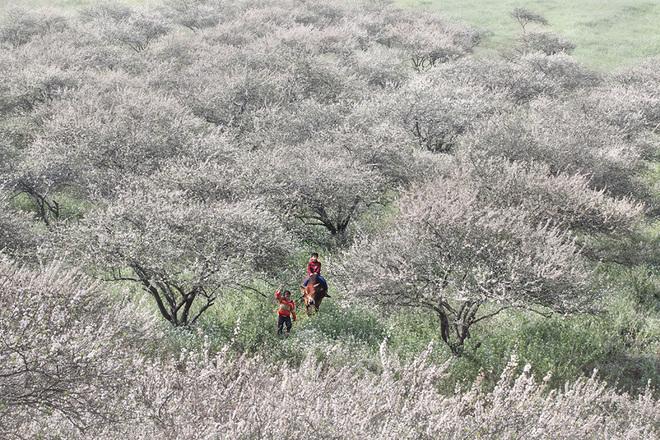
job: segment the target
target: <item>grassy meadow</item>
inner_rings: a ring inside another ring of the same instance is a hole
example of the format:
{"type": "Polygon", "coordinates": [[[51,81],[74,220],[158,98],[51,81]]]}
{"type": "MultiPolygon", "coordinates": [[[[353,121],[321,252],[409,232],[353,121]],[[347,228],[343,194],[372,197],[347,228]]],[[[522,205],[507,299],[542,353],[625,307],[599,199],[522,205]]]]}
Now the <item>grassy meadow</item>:
{"type": "Polygon", "coordinates": [[[483,44],[483,51],[487,53],[510,46],[520,31],[520,26],[508,15],[514,7],[523,7],[543,15],[550,23],[544,29],[558,33],[576,44],[575,57],[592,67],[604,70],[633,64],[643,58],[660,55],[660,32],[658,28],[660,21],[660,2],[643,0],[528,0],[524,1],[516,0],[486,1],[478,0],[399,0],[400,4],[413,7],[423,7],[438,12],[452,20],[464,22],[487,32],[487,37],[483,44]]]}

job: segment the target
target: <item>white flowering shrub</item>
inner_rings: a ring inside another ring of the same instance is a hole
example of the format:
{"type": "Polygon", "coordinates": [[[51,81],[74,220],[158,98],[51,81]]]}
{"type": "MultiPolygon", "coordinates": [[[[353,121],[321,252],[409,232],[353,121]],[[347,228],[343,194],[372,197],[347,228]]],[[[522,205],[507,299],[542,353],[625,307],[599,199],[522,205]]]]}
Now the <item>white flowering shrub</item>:
{"type": "Polygon", "coordinates": [[[644,198],[644,190],[637,177],[639,172],[644,168],[642,151],[639,146],[626,140],[621,131],[594,117],[576,102],[562,105],[549,99],[545,98],[534,101],[529,111],[519,111],[506,115],[499,115],[483,122],[470,133],[461,139],[461,149],[479,151],[491,156],[503,156],[510,160],[545,163],[553,174],[563,173],[588,175],[590,179],[590,186],[595,189],[605,189],[608,193],[618,196],[628,196],[632,194],[644,198]]]}
{"type": "Polygon", "coordinates": [[[341,240],[347,235],[349,225],[372,205],[385,202],[388,187],[383,176],[371,166],[361,163],[337,145],[311,143],[303,145],[298,150],[273,150],[269,158],[254,158],[254,162],[262,161],[268,173],[263,175],[263,181],[258,182],[258,186],[265,194],[273,210],[279,210],[285,216],[293,216],[305,223],[325,228],[330,234],[341,240]]]}
{"type": "Polygon", "coordinates": [[[36,273],[3,259],[0,263],[0,284],[5,294],[0,297],[0,327],[4,337],[0,349],[0,425],[7,438],[31,437],[116,439],[121,437],[142,438],[283,437],[402,438],[452,438],[468,436],[511,437],[523,432],[531,438],[572,438],[576,435],[592,438],[606,437],[647,439],[657,437],[660,413],[651,388],[636,397],[617,393],[593,376],[569,383],[561,390],[548,389],[549,374],[539,383],[527,364],[521,372],[514,357],[493,389],[485,388],[479,379],[469,388],[444,396],[436,388],[445,377],[448,364],[436,365],[430,362],[431,347],[411,362],[402,362],[382,344],[376,372],[353,366],[340,367],[316,362],[310,355],[299,367],[274,367],[259,357],[236,357],[226,348],[212,354],[206,349],[185,352],[172,358],[156,349],[164,337],[151,318],[123,304],[110,301],[109,293],[75,270],[65,270],[56,263],[36,273]]]}
{"type": "MultiPolygon", "coordinates": [[[[156,188],[184,194],[187,199],[197,202],[202,206],[206,206],[221,202],[238,202],[250,197],[253,187],[247,183],[255,179],[254,173],[237,162],[245,157],[229,148],[222,154],[217,154],[208,160],[201,163],[195,160],[172,159],[164,162],[160,170],[147,177],[149,182],[145,182],[143,177],[137,177],[130,180],[130,185],[146,185],[150,188],[156,188]]],[[[223,143],[221,139],[215,138],[212,142],[223,143]]]]}
{"type": "Polygon", "coordinates": [[[25,60],[20,57],[6,57],[0,65],[4,81],[0,87],[0,114],[21,113],[27,113],[35,109],[38,105],[51,102],[59,97],[67,90],[77,88],[79,80],[76,75],[54,66],[34,65],[25,66],[25,60]]]}
{"type": "Polygon", "coordinates": [[[99,88],[88,87],[66,100],[59,101],[51,111],[53,115],[44,125],[44,133],[35,140],[25,157],[26,169],[31,172],[45,191],[73,185],[81,194],[108,197],[121,186],[122,179],[131,175],[142,175],[152,173],[166,160],[175,157],[195,155],[200,140],[206,132],[206,127],[185,108],[168,96],[156,95],[133,88],[123,88],[113,80],[103,85],[110,89],[119,86],[119,90],[107,90],[99,95],[99,88]]]}
{"type": "Polygon", "coordinates": [[[36,12],[18,8],[12,8],[5,12],[0,23],[0,44],[15,48],[25,44],[34,38],[37,38],[52,32],[54,33],[62,31],[67,28],[67,21],[65,17],[49,10],[43,10],[36,12]]]}
{"type": "Polygon", "coordinates": [[[658,64],[657,60],[649,60],[641,65],[616,72],[606,86],[597,89],[585,99],[585,104],[589,110],[617,128],[632,138],[647,130],[655,133],[660,123],[660,95],[657,88],[660,83],[657,72],[658,64]]]}
{"type": "Polygon", "coordinates": [[[332,367],[326,368],[309,358],[299,367],[274,369],[257,358],[232,358],[226,350],[215,355],[183,354],[177,361],[144,363],[131,396],[137,407],[135,413],[114,425],[77,434],[63,421],[50,426],[52,436],[66,434],[67,438],[88,438],[111,439],[127,436],[138,439],[158,438],[181,439],[226,437],[233,438],[344,438],[353,439],[376,438],[433,438],[450,439],[477,436],[492,438],[510,438],[525,433],[526,438],[599,438],[603,437],[640,439],[657,438],[660,413],[650,390],[636,398],[610,390],[594,377],[581,379],[555,392],[547,388],[548,375],[541,381],[536,380],[528,364],[519,374],[517,359],[512,359],[493,390],[484,389],[478,381],[470,389],[448,396],[440,395],[433,386],[444,377],[446,365],[436,366],[428,364],[428,351],[409,364],[401,363],[382,348],[380,360],[382,372],[377,373],[332,367]]]}
{"type": "MultiPolygon", "coordinates": [[[[143,181],[135,181],[134,186],[120,193],[115,202],[91,212],[74,228],[61,230],[62,240],[55,243],[72,253],[100,276],[110,280],[133,282],[140,286],[154,301],[162,316],[174,326],[186,326],[194,324],[200,315],[216,302],[223,290],[260,277],[274,276],[280,268],[285,267],[294,248],[293,242],[272,215],[258,205],[241,202],[216,201],[204,204],[187,196],[186,191],[165,189],[143,181]]],[[[54,252],[62,252],[58,246],[54,252]]]]}
{"type": "Polygon", "coordinates": [[[464,186],[461,180],[441,179],[422,186],[402,199],[399,205],[400,213],[391,227],[372,237],[366,237],[351,249],[346,265],[352,292],[370,302],[379,303],[387,308],[416,307],[429,309],[438,315],[441,336],[457,356],[461,354],[464,341],[469,337],[472,325],[511,307],[527,307],[537,305],[562,312],[585,310],[593,295],[588,286],[588,271],[579,254],[579,249],[570,234],[549,222],[538,222],[520,207],[480,201],[478,189],[464,186]],[[479,315],[480,309],[486,303],[496,304],[495,309],[479,315]],[[359,265],[360,270],[350,270],[359,265]]]}
{"type": "MultiPolygon", "coordinates": [[[[213,437],[221,433],[230,437],[346,438],[462,438],[466,436],[511,437],[524,432],[531,438],[571,438],[576,434],[587,437],[605,435],[641,438],[658,434],[654,425],[660,416],[650,393],[636,399],[609,391],[595,378],[581,380],[549,395],[545,382],[536,382],[527,365],[521,375],[517,374],[517,362],[512,360],[495,389],[489,392],[475,384],[471,390],[448,397],[438,394],[433,385],[443,377],[444,367],[428,365],[424,354],[410,365],[400,364],[385,352],[381,354],[383,372],[379,374],[367,373],[357,375],[349,369],[322,369],[310,359],[297,369],[265,370],[254,360],[242,359],[237,362],[227,362],[226,354],[206,360],[204,368],[186,358],[187,378],[171,382],[173,395],[162,389],[144,388],[145,394],[141,397],[150,403],[152,415],[158,410],[158,417],[143,415],[143,420],[153,420],[148,425],[132,432],[146,438],[156,435],[177,438],[213,437]],[[190,394],[175,391],[180,388],[196,390],[190,394]],[[236,388],[244,390],[236,397],[236,388]]],[[[156,370],[158,377],[173,378],[175,374],[163,374],[156,370]]]]}
{"type": "Polygon", "coordinates": [[[519,37],[520,50],[524,52],[541,52],[547,55],[554,55],[560,53],[571,54],[575,48],[574,44],[561,36],[548,32],[526,32],[519,37]]]}
{"type": "Polygon", "coordinates": [[[144,51],[155,40],[169,32],[170,28],[167,23],[158,15],[145,10],[132,9],[120,4],[102,3],[98,5],[93,5],[83,12],[81,16],[86,22],[89,28],[93,28],[103,40],[128,48],[138,53],[144,51]]]}
{"type": "Polygon", "coordinates": [[[555,98],[570,96],[576,92],[596,86],[601,82],[600,76],[591,71],[566,54],[547,55],[539,53],[529,53],[519,55],[509,60],[492,58],[484,59],[470,57],[440,66],[430,73],[439,77],[436,81],[441,81],[484,88],[490,91],[503,93],[515,104],[526,104],[535,99],[543,96],[555,98]]]}
{"type": "Polygon", "coordinates": [[[454,149],[459,136],[467,132],[475,122],[496,114],[510,111],[510,106],[497,94],[478,86],[463,86],[452,83],[439,76],[430,75],[425,77],[419,76],[402,86],[393,98],[387,112],[395,115],[396,122],[400,123],[421,148],[434,152],[447,153],[454,149]]]}
{"type": "Polygon", "coordinates": [[[470,52],[480,39],[479,33],[473,30],[448,24],[433,14],[415,13],[398,13],[386,9],[383,13],[368,15],[362,19],[365,28],[377,42],[388,47],[398,48],[409,57],[409,61],[414,69],[418,71],[424,71],[436,65],[456,59],[470,52]]]}
{"type": "Polygon", "coordinates": [[[167,17],[175,23],[185,27],[193,31],[217,25],[221,19],[220,15],[219,0],[185,0],[181,1],[175,0],[171,0],[164,3],[168,6],[162,14],[167,17]]]}
{"type": "Polygon", "coordinates": [[[126,398],[132,378],[139,370],[140,354],[136,353],[158,339],[159,335],[151,319],[132,308],[114,301],[94,282],[75,270],[63,270],[59,264],[50,265],[39,272],[34,272],[11,263],[0,255],[0,329],[4,339],[0,347],[0,428],[7,439],[49,435],[49,420],[61,425],[67,430],[72,426],[79,432],[115,423],[131,412],[132,401],[126,398]]]}
{"type": "Polygon", "coordinates": [[[606,194],[604,189],[596,190],[590,188],[590,182],[586,175],[552,174],[548,165],[539,163],[511,162],[501,158],[482,158],[475,155],[464,158],[454,170],[452,178],[460,182],[461,186],[476,188],[481,203],[502,207],[522,207],[537,222],[550,222],[555,225],[575,232],[590,233],[605,233],[628,232],[634,229],[642,218],[644,205],[628,198],[614,198],[606,194]]]}

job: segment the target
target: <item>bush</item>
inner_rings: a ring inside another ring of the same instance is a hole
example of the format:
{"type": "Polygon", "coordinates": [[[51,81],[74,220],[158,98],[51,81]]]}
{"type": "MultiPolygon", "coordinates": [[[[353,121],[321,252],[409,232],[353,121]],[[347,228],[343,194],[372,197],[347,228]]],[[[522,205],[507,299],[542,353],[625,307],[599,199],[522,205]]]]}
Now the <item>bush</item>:
{"type": "Polygon", "coordinates": [[[39,436],[51,430],[47,420],[61,424],[65,432],[72,427],[79,432],[89,429],[100,429],[130,414],[132,410],[128,389],[138,371],[141,357],[137,350],[147,352],[150,344],[156,344],[159,336],[153,321],[125,304],[109,302],[105,293],[100,287],[77,271],[68,271],[56,264],[48,266],[42,272],[33,272],[3,259],[0,263],[0,283],[3,293],[0,297],[0,330],[4,336],[0,351],[0,427],[5,434],[14,437],[39,436]]]}
{"type": "MultiPolygon", "coordinates": [[[[476,435],[488,437],[513,437],[524,431],[529,438],[546,438],[549,431],[557,438],[616,436],[631,438],[651,438],[657,434],[658,406],[649,391],[637,399],[608,390],[594,377],[567,384],[564,390],[548,393],[549,374],[541,383],[535,379],[528,364],[519,374],[517,359],[512,358],[491,392],[484,390],[478,380],[469,390],[445,398],[432,387],[446,374],[446,366],[428,365],[429,349],[410,364],[402,364],[382,347],[380,359],[382,373],[358,373],[354,368],[324,368],[309,358],[298,368],[282,369],[263,364],[261,359],[233,358],[225,350],[214,356],[193,353],[184,355],[174,362],[144,364],[134,396],[140,407],[134,418],[113,426],[113,431],[90,431],[76,437],[115,438],[129,433],[134,439],[168,435],[174,438],[193,438],[221,434],[233,437],[257,437],[265,435],[299,439],[310,437],[379,438],[426,435],[435,438],[476,435]],[[296,408],[297,417],[273,417],[282,408],[296,408]]],[[[52,432],[61,433],[66,423],[51,425],[52,432]]]]}
{"type": "Polygon", "coordinates": [[[498,156],[517,161],[546,163],[553,174],[567,173],[589,175],[591,188],[598,190],[605,189],[608,194],[616,196],[636,195],[643,199],[646,190],[638,182],[637,175],[644,167],[642,160],[642,152],[623,137],[620,131],[593,117],[576,103],[564,104],[547,99],[539,99],[533,103],[530,111],[520,110],[511,114],[494,117],[477,126],[474,131],[462,138],[461,150],[481,152],[494,157],[498,156]],[[567,108],[575,111],[568,112],[567,108]]]}
{"type": "Polygon", "coordinates": [[[575,48],[574,44],[560,36],[546,32],[529,32],[521,35],[519,44],[522,52],[540,52],[546,55],[553,55],[561,53],[571,54],[575,48]]]}
{"type": "Polygon", "coordinates": [[[40,37],[49,33],[64,31],[67,27],[67,21],[64,17],[48,11],[33,12],[21,9],[11,9],[5,13],[0,22],[0,44],[3,43],[15,48],[25,44],[36,37],[40,37]]]}

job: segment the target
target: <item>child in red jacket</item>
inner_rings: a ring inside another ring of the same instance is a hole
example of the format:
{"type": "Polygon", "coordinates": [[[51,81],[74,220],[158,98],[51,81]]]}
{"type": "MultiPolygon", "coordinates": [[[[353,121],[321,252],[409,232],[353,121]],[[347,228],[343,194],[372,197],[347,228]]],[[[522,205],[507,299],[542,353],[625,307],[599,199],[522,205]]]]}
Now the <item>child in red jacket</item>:
{"type": "Polygon", "coordinates": [[[275,293],[275,298],[278,302],[278,307],[277,311],[278,315],[277,332],[278,336],[283,334],[284,325],[286,327],[286,334],[289,335],[292,327],[292,322],[291,317],[296,322],[295,303],[291,299],[291,292],[287,290],[282,293],[279,288],[275,293]]]}
{"type": "Polygon", "coordinates": [[[309,279],[315,273],[319,282],[324,286],[327,292],[327,284],[326,280],[322,277],[320,273],[321,269],[321,263],[319,260],[319,256],[317,252],[312,252],[307,267],[307,275],[303,282],[302,286],[305,287],[307,286],[309,279]]]}

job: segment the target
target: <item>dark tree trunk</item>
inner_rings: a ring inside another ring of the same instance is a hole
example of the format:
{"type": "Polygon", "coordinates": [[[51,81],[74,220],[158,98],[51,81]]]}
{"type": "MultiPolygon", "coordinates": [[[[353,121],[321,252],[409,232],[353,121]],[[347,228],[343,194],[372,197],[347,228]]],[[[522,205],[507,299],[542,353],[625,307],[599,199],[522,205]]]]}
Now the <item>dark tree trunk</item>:
{"type": "Polygon", "coordinates": [[[197,320],[207,309],[213,305],[216,298],[215,294],[208,294],[201,286],[194,287],[188,291],[173,283],[162,281],[155,281],[153,276],[148,271],[136,263],[131,263],[130,267],[138,278],[130,280],[141,283],[143,289],[153,297],[156,304],[161,315],[171,324],[176,327],[188,327],[194,324],[197,320]],[[199,296],[206,298],[206,302],[195,315],[191,320],[190,318],[191,313],[195,300],[199,296]]]}
{"type": "Polygon", "coordinates": [[[440,321],[440,330],[442,339],[447,345],[455,357],[460,357],[463,353],[465,341],[470,337],[470,327],[476,320],[476,315],[482,302],[475,302],[467,301],[456,311],[443,303],[438,306],[433,307],[440,321]]]}

